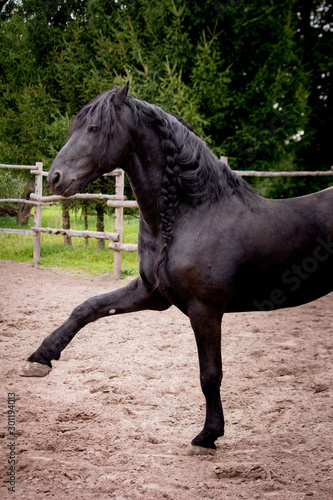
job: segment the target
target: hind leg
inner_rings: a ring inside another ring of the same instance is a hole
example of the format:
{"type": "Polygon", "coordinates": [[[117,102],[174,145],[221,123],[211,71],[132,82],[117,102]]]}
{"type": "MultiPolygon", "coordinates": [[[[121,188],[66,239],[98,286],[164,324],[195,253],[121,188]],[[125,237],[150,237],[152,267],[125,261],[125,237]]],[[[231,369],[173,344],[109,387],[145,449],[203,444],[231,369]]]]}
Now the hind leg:
{"type": "Polygon", "coordinates": [[[152,310],[166,310],[171,304],[156,291],[151,293],[147,289],[141,278],[137,278],[128,285],[115,291],[90,298],[74,309],[68,320],[47,337],[45,339],[37,350],[28,358],[28,362],[23,369],[21,376],[46,376],[52,368],[51,361],[59,359],[62,351],[74,337],[79,330],[89,323],[106,316],[132,312],[149,309],[152,310]]]}
{"type": "Polygon", "coordinates": [[[194,331],[198,350],[201,387],[206,400],[206,417],[204,426],[201,432],[193,439],[192,444],[194,448],[193,453],[207,453],[216,449],[215,440],[224,434],[224,418],[220,395],[220,388],[222,380],[221,334],[221,327],[222,315],[218,314],[214,311],[201,305],[196,305],[190,313],[191,324],[194,331]]]}

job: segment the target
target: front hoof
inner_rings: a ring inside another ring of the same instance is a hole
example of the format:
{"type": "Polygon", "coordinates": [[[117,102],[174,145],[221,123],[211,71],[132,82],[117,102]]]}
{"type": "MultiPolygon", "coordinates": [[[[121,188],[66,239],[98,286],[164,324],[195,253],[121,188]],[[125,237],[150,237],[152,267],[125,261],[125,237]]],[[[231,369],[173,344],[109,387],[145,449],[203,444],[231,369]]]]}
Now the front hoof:
{"type": "Polygon", "coordinates": [[[216,450],[215,440],[219,437],[219,434],[214,432],[214,433],[210,431],[204,429],[192,440],[191,444],[194,448],[195,447],[212,450],[216,450]]]}
{"type": "Polygon", "coordinates": [[[49,374],[52,368],[48,366],[37,362],[27,362],[27,363],[23,368],[20,374],[20,376],[27,377],[43,377],[49,374]]]}
{"type": "Polygon", "coordinates": [[[216,452],[216,449],[201,447],[202,446],[191,445],[191,447],[188,454],[191,456],[214,456],[216,452]]]}

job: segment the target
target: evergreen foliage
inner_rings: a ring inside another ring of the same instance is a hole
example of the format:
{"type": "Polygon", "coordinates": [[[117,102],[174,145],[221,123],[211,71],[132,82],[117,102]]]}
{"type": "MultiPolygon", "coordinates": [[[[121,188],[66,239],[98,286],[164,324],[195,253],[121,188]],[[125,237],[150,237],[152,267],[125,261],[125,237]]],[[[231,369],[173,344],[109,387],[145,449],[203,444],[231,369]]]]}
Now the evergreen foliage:
{"type": "MultiPolygon", "coordinates": [[[[239,0],[155,0],[10,0],[0,5],[0,163],[32,164],[41,160],[48,168],[56,153],[65,142],[70,121],[83,105],[99,93],[130,80],[130,91],[139,98],[152,102],[180,116],[191,124],[196,132],[205,139],[216,154],[228,156],[232,168],[258,170],[301,169],[330,169],[331,163],[332,116],[333,9],[330,0],[297,1],[239,0]]],[[[266,182],[260,182],[269,196],[295,195],[321,185],[316,181],[298,182],[288,181],[288,191],[276,180],[269,189],[266,182]]]]}

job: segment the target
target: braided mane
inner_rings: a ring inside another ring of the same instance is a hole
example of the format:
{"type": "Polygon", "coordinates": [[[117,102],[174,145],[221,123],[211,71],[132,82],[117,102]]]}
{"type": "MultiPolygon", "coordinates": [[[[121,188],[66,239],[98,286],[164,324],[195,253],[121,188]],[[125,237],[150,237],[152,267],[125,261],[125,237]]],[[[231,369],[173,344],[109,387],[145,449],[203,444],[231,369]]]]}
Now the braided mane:
{"type": "Polygon", "coordinates": [[[168,189],[168,185],[172,184],[171,192],[173,193],[176,188],[178,202],[184,202],[189,204],[196,205],[209,201],[213,202],[226,195],[237,195],[242,198],[253,191],[247,183],[224,163],[218,160],[202,139],[194,133],[190,125],[174,115],[163,110],[155,105],[130,97],[126,102],[133,112],[138,124],[151,127],[158,131],[163,152],[165,156],[165,180],[165,186],[162,185],[162,200],[171,193],[163,192],[163,188],[168,189]]]}
{"type": "Polygon", "coordinates": [[[165,166],[161,189],[161,198],[159,202],[161,221],[161,230],[165,242],[159,260],[155,266],[156,288],[159,282],[158,276],[160,268],[164,265],[167,259],[167,248],[172,238],[172,229],[176,214],[176,208],[181,203],[197,205],[207,202],[213,202],[226,195],[238,195],[242,200],[246,199],[245,193],[253,192],[249,185],[239,176],[232,171],[226,164],[219,161],[207,146],[203,140],[196,135],[188,124],[182,120],[156,106],[131,97],[126,102],[133,112],[138,124],[146,126],[153,126],[158,132],[160,138],[162,150],[165,156],[165,166]]]}
{"type": "MultiPolygon", "coordinates": [[[[157,281],[155,287],[158,287],[158,273],[161,266],[167,261],[167,248],[172,238],[172,230],[177,207],[181,202],[193,206],[205,203],[211,203],[225,196],[235,196],[246,201],[246,195],[253,191],[245,181],[231,170],[227,165],[218,160],[201,138],[196,135],[187,123],[155,105],[137,99],[129,95],[125,103],[131,110],[136,121],[139,126],[152,127],[157,131],[161,142],[162,151],[165,156],[165,167],[163,175],[159,205],[161,220],[161,230],[165,243],[159,260],[155,269],[157,281]]],[[[83,107],[74,120],[71,126],[70,132],[86,123],[87,119],[97,124],[101,132],[101,147],[107,144],[115,123],[115,111],[112,100],[118,89],[113,89],[100,95],[83,107]]]]}

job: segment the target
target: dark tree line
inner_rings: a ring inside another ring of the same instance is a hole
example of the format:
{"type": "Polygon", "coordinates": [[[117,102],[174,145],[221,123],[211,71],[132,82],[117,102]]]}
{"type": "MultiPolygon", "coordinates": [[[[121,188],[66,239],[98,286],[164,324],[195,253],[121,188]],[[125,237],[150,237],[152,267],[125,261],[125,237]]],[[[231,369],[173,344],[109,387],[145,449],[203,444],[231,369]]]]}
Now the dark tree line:
{"type": "MultiPolygon", "coordinates": [[[[329,169],[333,163],[331,152],[333,111],[332,113],[333,9],[330,0],[289,0],[274,2],[263,0],[208,0],[204,2],[197,0],[68,0],[10,0],[0,2],[1,14],[0,27],[0,162],[23,163],[41,161],[47,166],[65,141],[70,121],[83,104],[100,92],[129,80],[132,93],[138,97],[155,103],[187,120],[217,154],[228,156],[231,167],[239,169],[274,170],[288,169],[311,170],[329,169]]],[[[305,190],[321,188],[320,181],[279,181],[259,184],[266,194],[280,196],[300,194],[305,190]]]]}

